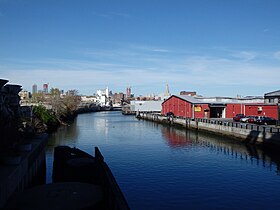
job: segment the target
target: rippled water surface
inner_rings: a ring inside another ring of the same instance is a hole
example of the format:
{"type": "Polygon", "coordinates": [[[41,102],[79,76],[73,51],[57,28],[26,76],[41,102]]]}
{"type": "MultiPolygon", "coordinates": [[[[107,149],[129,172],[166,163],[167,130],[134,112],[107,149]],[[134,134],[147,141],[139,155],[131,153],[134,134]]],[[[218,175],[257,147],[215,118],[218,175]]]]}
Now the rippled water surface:
{"type": "Polygon", "coordinates": [[[131,208],[140,210],[155,209],[280,209],[280,193],[279,158],[278,153],[264,148],[258,148],[238,143],[229,139],[177,128],[172,128],[147,121],[138,120],[133,116],[124,116],[119,112],[99,112],[79,115],[72,125],[60,128],[56,133],[50,136],[47,152],[47,181],[51,183],[51,177],[53,149],[56,145],[64,145],[75,146],[92,154],[95,146],[99,147],[122,190],[131,208]]]}

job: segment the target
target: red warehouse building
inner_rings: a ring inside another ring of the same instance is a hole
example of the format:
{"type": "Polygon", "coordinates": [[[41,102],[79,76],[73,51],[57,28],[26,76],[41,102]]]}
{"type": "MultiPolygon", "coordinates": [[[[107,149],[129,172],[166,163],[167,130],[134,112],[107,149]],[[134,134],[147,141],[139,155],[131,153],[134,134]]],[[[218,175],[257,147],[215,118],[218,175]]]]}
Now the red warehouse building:
{"type": "Polygon", "coordinates": [[[207,103],[193,97],[185,95],[181,95],[177,96],[173,95],[162,103],[162,114],[165,115],[169,112],[172,112],[176,116],[191,118],[231,118],[238,114],[244,114],[248,116],[252,115],[257,116],[265,116],[272,117],[279,120],[280,110],[278,104],[251,103],[229,103],[215,102],[207,103]]]}
{"type": "Polygon", "coordinates": [[[175,96],[177,95],[173,95],[170,97],[162,103],[162,114],[165,115],[169,112],[173,112],[175,116],[178,116],[190,118],[200,118],[209,117],[209,108],[208,103],[203,103],[197,99],[193,97],[187,95],[183,95],[175,96]]]}
{"type": "Polygon", "coordinates": [[[277,104],[245,104],[245,110],[244,114],[248,116],[252,115],[257,116],[267,116],[272,117],[276,119],[279,119],[279,110],[280,110],[277,104]]]}

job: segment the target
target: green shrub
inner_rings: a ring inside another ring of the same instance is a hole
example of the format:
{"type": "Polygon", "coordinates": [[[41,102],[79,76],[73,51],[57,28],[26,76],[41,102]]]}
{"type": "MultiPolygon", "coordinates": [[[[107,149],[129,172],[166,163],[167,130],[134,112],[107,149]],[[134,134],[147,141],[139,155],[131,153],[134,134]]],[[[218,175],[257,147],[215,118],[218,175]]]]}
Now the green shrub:
{"type": "Polygon", "coordinates": [[[33,107],[33,114],[37,116],[35,117],[38,117],[41,121],[47,125],[50,125],[58,122],[57,117],[44,107],[45,106],[40,105],[38,106],[33,107]]]}

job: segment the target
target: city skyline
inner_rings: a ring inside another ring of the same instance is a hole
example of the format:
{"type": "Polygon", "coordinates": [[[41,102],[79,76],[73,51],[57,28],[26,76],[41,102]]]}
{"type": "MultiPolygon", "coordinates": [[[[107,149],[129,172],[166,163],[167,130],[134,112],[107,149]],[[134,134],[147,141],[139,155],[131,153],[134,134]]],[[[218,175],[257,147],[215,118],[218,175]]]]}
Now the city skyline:
{"type": "Polygon", "coordinates": [[[278,10],[280,2],[275,0],[266,1],[256,0],[244,1],[240,0],[227,2],[219,0],[209,1],[201,0],[195,1],[171,0],[153,1],[130,1],[126,0],[114,1],[56,1],[52,0],[41,2],[30,0],[26,1],[16,0],[12,1],[0,0],[0,77],[7,79],[14,84],[21,84],[23,88],[31,92],[31,85],[48,83],[65,90],[76,89],[81,94],[89,95],[107,86],[116,92],[125,92],[125,88],[132,86],[133,92],[138,95],[158,94],[164,92],[167,83],[172,94],[177,94],[181,91],[196,91],[199,95],[210,96],[262,95],[279,89],[280,63],[280,14],[278,10]]]}

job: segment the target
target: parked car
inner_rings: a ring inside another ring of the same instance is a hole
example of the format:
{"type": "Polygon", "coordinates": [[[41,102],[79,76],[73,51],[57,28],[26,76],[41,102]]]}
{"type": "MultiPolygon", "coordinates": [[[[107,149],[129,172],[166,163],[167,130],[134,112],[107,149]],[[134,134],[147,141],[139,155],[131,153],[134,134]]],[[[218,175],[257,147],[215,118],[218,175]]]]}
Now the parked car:
{"type": "Polygon", "coordinates": [[[243,123],[249,122],[249,119],[253,119],[257,116],[247,116],[242,118],[241,117],[240,122],[245,122],[243,123]]]}
{"type": "Polygon", "coordinates": [[[169,112],[165,114],[167,115],[165,116],[170,117],[174,117],[174,113],[173,112],[169,112]]]}
{"type": "Polygon", "coordinates": [[[268,117],[262,116],[264,117],[260,117],[260,118],[256,120],[256,124],[265,125],[276,125],[276,119],[269,117],[268,117]]]}
{"type": "Polygon", "coordinates": [[[248,123],[256,123],[257,119],[261,118],[259,117],[261,116],[250,116],[252,117],[248,119],[248,123]]]}
{"type": "Polygon", "coordinates": [[[234,116],[233,119],[235,122],[239,122],[241,118],[247,117],[243,114],[236,114],[235,118],[234,116]]]}

